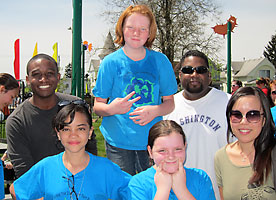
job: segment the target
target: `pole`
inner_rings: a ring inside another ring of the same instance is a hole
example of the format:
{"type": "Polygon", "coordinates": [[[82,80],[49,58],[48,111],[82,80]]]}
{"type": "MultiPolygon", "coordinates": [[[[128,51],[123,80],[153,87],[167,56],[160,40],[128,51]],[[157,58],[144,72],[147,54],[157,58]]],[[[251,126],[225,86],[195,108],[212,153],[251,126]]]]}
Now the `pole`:
{"type": "Polygon", "coordinates": [[[231,93],[231,25],[232,25],[230,21],[228,21],[227,24],[227,91],[230,95],[231,93]]]}
{"type": "Polygon", "coordinates": [[[85,54],[86,46],[84,45],[82,45],[82,61],[81,76],[81,98],[84,99],[84,92],[85,86],[84,88],[84,83],[85,79],[84,81],[85,71],[85,54]]]}
{"type": "Polygon", "coordinates": [[[73,0],[73,25],[72,32],[73,30],[72,45],[72,87],[71,91],[72,95],[76,95],[81,98],[81,50],[82,44],[81,40],[82,28],[82,0],[73,0]]]}

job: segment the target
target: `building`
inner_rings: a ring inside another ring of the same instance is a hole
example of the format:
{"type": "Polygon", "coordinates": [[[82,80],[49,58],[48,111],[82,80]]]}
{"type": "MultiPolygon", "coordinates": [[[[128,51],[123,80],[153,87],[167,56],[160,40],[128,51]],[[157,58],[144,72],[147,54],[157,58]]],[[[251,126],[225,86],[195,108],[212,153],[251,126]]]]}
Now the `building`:
{"type": "MultiPolygon", "coordinates": [[[[231,64],[231,81],[234,80],[241,80],[244,86],[248,86],[255,85],[256,78],[257,79],[261,77],[273,79],[275,78],[275,68],[273,64],[266,58],[257,58],[259,59],[255,59],[240,61],[232,61],[231,64]]],[[[221,72],[220,77],[220,78],[223,83],[223,90],[226,91],[227,87],[227,69],[226,69],[221,72]]]]}

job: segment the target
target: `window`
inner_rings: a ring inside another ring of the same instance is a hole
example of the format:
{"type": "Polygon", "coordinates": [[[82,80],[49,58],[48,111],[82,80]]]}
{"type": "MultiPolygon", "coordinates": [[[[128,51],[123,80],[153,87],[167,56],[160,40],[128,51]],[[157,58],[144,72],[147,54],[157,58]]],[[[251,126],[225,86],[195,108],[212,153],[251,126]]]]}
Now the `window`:
{"type": "Polygon", "coordinates": [[[270,78],[270,70],[260,70],[259,73],[259,77],[263,77],[266,78],[266,77],[270,78]]]}

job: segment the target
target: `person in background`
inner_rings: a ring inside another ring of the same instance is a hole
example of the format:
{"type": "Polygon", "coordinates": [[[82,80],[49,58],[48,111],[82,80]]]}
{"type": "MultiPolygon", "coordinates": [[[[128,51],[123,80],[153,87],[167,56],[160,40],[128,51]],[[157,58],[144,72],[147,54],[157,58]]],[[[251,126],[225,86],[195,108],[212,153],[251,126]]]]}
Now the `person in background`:
{"type": "Polygon", "coordinates": [[[136,175],[130,180],[129,185],[130,191],[131,189],[132,200],[175,200],[179,199],[192,200],[215,200],[215,197],[211,181],[208,175],[203,170],[192,168],[187,168],[183,166],[184,164],[187,144],[185,135],[180,125],[171,120],[163,120],[156,123],[149,131],[148,144],[147,148],[150,156],[154,163],[154,166],[136,175]]]}
{"type": "Polygon", "coordinates": [[[174,95],[175,105],[175,110],[163,118],[166,119],[173,120],[179,124],[183,129],[187,137],[187,156],[185,166],[191,168],[196,168],[204,170],[209,176],[211,178],[217,199],[219,199],[219,193],[216,181],[214,167],[214,156],[217,150],[224,146],[227,142],[226,136],[227,126],[226,118],[225,114],[227,103],[230,97],[230,95],[224,92],[209,86],[211,81],[211,76],[209,69],[208,57],[203,53],[197,50],[191,50],[185,53],[180,62],[180,66],[179,75],[183,90],[174,95]]]}
{"type": "MultiPolygon", "coordinates": [[[[6,128],[8,151],[9,156],[13,165],[16,177],[18,178],[32,167],[35,163],[48,156],[58,154],[64,150],[63,146],[59,143],[54,130],[51,127],[52,119],[56,114],[58,109],[58,102],[64,100],[74,100],[79,99],[77,97],[56,92],[57,85],[60,79],[57,63],[51,56],[44,54],[38,54],[30,59],[27,65],[27,72],[26,81],[31,88],[34,95],[28,99],[27,99],[16,108],[7,119],[6,128]]],[[[96,154],[97,152],[95,136],[93,135],[87,145],[87,150],[92,153],[96,154]]]]}
{"type": "MultiPolygon", "coordinates": [[[[11,104],[12,104],[13,100],[19,93],[19,85],[17,81],[14,77],[7,73],[0,73],[0,111],[3,111],[4,114],[5,112],[2,110],[6,107],[11,104]]],[[[0,199],[4,199],[5,198],[4,185],[4,179],[3,162],[0,162],[0,199]]],[[[5,117],[3,113],[3,119],[3,121],[5,117]]]]}
{"type": "Polygon", "coordinates": [[[257,79],[256,82],[256,86],[262,90],[265,94],[267,96],[269,96],[270,93],[269,88],[269,84],[270,82],[268,78],[261,77],[257,79]]]}
{"type": "Polygon", "coordinates": [[[116,26],[116,38],[115,42],[123,47],[115,52],[105,57],[100,66],[96,84],[93,90],[93,95],[95,96],[94,109],[96,114],[103,117],[102,123],[100,129],[105,139],[106,145],[106,153],[108,158],[121,167],[121,169],[133,175],[148,168],[149,164],[148,156],[146,152],[148,132],[152,125],[161,120],[163,115],[170,113],[174,108],[173,94],[177,91],[177,87],[176,80],[171,63],[165,55],[159,52],[151,50],[151,47],[156,35],[157,28],[154,16],[151,10],[146,5],[137,5],[133,6],[129,6],[120,16],[116,26]]]}
{"type": "Polygon", "coordinates": [[[227,133],[228,139],[233,135],[238,139],[236,141],[228,144],[217,152],[215,156],[215,168],[218,186],[219,188],[221,199],[227,200],[240,199],[264,199],[269,200],[276,199],[276,195],[275,188],[273,184],[273,179],[271,153],[276,143],[274,136],[276,129],[272,119],[268,100],[262,90],[256,87],[243,87],[236,91],[230,99],[227,108],[226,113],[228,125],[228,129],[227,133]]]}
{"type": "Polygon", "coordinates": [[[59,112],[53,120],[53,127],[56,131],[57,136],[64,147],[65,151],[57,155],[47,157],[37,163],[28,171],[14,182],[10,189],[14,199],[20,199],[25,200],[43,198],[46,200],[55,199],[101,199],[124,200],[129,200],[129,190],[127,186],[131,176],[123,171],[115,164],[110,161],[106,158],[95,156],[85,151],[85,146],[92,135],[92,120],[88,104],[81,100],[74,101],[63,101],[59,103],[59,112]]]}
{"type": "MultiPolygon", "coordinates": [[[[19,85],[17,81],[14,77],[7,73],[0,73],[0,109],[1,111],[6,107],[11,104],[12,104],[13,100],[19,93],[19,85]]],[[[4,111],[3,113],[5,113],[4,111]]]]}
{"type": "Polygon", "coordinates": [[[232,83],[231,87],[232,89],[232,94],[241,87],[242,87],[242,82],[239,80],[233,80],[232,83]]]}
{"type": "Polygon", "coordinates": [[[270,90],[270,96],[272,101],[275,107],[276,103],[276,80],[272,80],[270,83],[270,88],[271,92],[270,90]]]}

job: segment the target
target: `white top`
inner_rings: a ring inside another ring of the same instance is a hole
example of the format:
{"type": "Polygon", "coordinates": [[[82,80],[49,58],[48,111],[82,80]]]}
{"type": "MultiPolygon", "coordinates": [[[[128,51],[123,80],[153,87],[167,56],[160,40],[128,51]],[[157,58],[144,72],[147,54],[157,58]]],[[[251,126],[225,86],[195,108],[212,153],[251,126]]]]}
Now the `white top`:
{"type": "Polygon", "coordinates": [[[185,166],[189,168],[197,168],[206,171],[211,178],[217,199],[219,199],[219,193],[216,181],[214,166],[214,157],[217,150],[226,145],[227,141],[226,136],[227,131],[226,108],[230,95],[222,91],[212,88],[205,96],[197,100],[193,100],[193,101],[185,99],[182,91],[174,95],[175,107],[174,111],[163,118],[176,121],[177,123],[181,125],[187,138],[187,149],[185,166]]]}

